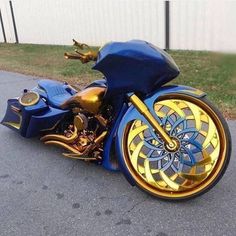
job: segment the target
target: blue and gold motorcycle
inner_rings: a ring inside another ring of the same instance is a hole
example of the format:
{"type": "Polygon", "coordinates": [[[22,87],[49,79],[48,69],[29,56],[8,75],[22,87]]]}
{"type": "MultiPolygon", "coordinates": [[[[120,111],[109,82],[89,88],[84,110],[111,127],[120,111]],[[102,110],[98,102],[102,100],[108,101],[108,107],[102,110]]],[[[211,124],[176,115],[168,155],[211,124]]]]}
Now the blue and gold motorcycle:
{"type": "Polygon", "coordinates": [[[231,139],[227,123],[219,112],[206,98],[206,94],[200,90],[185,86],[164,85],[178,76],[179,70],[173,59],[164,51],[147,42],[139,40],[134,40],[126,42],[112,42],[105,45],[97,52],[93,51],[88,45],[73,41],[77,48],[74,53],[65,53],[66,59],[78,59],[83,63],[95,61],[94,69],[102,72],[105,78],[93,82],[80,91],[67,84],[49,80],[39,80],[37,87],[30,90],[25,89],[19,98],[9,99],[6,114],[3,120],[2,124],[18,132],[24,137],[40,136],[43,143],[50,145],[58,145],[66,151],[62,154],[66,157],[88,161],[95,162],[110,170],[120,170],[130,183],[159,198],[173,200],[189,199],[200,195],[212,188],[220,179],[223,175],[229,162],[231,151],[231,139]]]}

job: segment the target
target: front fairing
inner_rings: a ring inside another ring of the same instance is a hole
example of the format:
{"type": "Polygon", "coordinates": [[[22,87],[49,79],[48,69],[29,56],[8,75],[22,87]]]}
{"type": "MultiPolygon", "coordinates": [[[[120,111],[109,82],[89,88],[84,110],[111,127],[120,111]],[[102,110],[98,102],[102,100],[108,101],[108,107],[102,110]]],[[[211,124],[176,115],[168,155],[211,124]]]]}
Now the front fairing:
{"type": "Polygon", "coordinates": [[[176,77],[179,73],[179,69],[171,57],[167,53],[147,42],[139,40],[133,40],[126,42],[115,42],[109,43],[100,49],[97,61],[93,69],[97,70],[103,73],[107,79],[108,91],[108,95],[112,95],[130,92],[140,92],[146,94],[161,86],[176,77]]]}

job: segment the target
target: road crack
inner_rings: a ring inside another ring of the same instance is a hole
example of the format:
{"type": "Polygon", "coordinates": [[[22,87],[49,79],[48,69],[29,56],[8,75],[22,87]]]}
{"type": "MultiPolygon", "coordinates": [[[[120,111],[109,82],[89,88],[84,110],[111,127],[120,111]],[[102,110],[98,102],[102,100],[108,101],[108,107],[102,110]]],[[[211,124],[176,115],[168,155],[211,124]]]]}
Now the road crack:
{"type": "Polygon", "coordinates": [[[70,169],[66,174],[66,175],[70,175],[71,173],[74,169],[77,163],[76,160],[75,162],[70,169]]]}

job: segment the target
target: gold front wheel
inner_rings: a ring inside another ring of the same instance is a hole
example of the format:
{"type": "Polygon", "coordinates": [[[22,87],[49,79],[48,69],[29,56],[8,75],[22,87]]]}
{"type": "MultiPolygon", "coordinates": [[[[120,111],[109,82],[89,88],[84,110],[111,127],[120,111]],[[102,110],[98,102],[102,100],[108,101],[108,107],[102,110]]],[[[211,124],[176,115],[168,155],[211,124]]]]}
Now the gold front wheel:
{"type": "Polygon", "coordinates": [[[134,120],[127,125],[123,137],[123,146],[124,162],[132,177],[139,187],[155,196],[166,199],[185,199],[195,197],[205,192],[211,188],[217,183],[224,173],[230,158],[231,142],[230,135],[227,124],[221,114],[204,98],[197,98],[181,94],[173,94],[161,97],[153,104],[153,108],[157,116],[158,121],[172,139],[177,144],[177,148],[172,150],[167,147],[161,138],[148,123],[143,120],[139,119],[134,120]]]}

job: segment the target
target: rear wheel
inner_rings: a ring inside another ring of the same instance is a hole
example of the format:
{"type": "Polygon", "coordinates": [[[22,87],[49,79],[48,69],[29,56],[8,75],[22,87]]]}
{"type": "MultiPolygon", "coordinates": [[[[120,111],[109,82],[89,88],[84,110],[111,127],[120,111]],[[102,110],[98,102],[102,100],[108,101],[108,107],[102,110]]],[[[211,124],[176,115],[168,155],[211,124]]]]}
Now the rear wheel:
{"type": "Polygon", "coordinates": [[[167,149],[163,141],[148,124],[140,120],[134,120],[127,125],[123,137],[123,145],[124,163],[134,180],[140,188],[158,197],[171,200],[188,199],[202,194],[210,189],[220,180],[226,169],[230,158],[231,148],[231,140],[229,130],[227,124],[222,116],[212,104],[205,98],[197,98],[181,94],[174,94],[161,97],[154,104],[154,109],[159,121],[166,131],[178,144],[178,149],[171,151],[167,149]]]}

